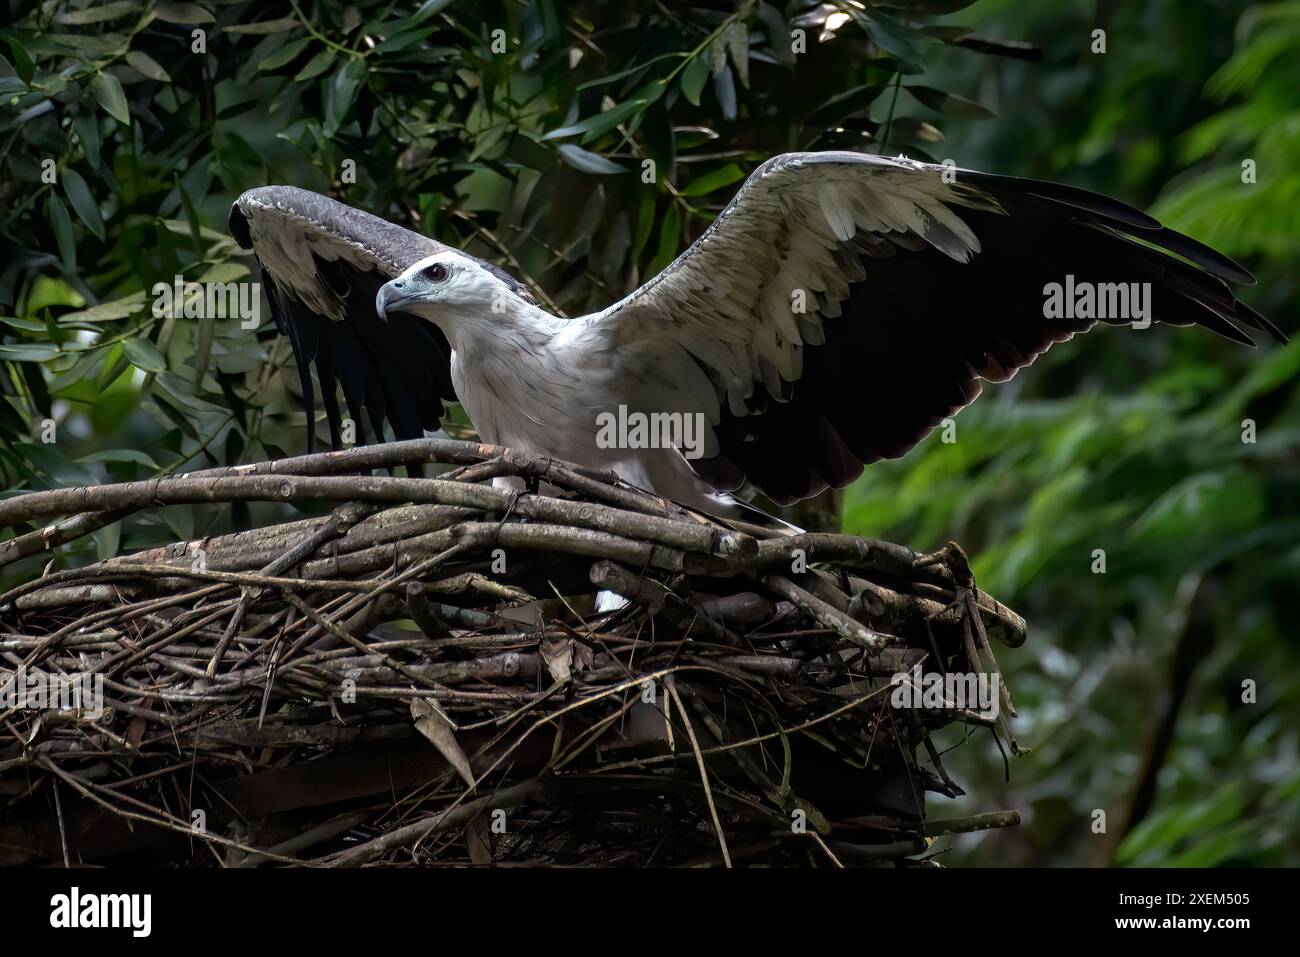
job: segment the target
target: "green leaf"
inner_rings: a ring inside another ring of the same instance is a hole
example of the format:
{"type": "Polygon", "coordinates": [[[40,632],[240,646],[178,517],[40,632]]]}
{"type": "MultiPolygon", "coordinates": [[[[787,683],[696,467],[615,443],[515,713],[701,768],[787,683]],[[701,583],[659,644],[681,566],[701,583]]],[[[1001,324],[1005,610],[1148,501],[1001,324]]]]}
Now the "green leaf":
{"type": "Polygon", "coordinates": [[[139,3],[134,0],[119,0],[119,2],[112,2],[92,7],[88,9],[68,12],[60,15],[57,19],[59,23],[67,25],[83,25],[116,19],[131,13],[139,9],[139,3]]]}
{"type": "Polygon", "coordinates": [[[197,441],[198,433],[189,419],[175,404],[158,394],[154,393],[149,398],[163,415],[170,421],[185,435],[197,441]]]}
{"type": "Polygon", "coordinates": [[[396,32],[375,48],[376,54],[384,54],[398,52],[415,46],[435,32],[435,28],[429,27],[413,27],[396,32]]]}
{"type": "Polygon", "coordinates": [[[96,555],[99,560],[105,561],[116,556],[120,548],[122,526],[122,522],[114,522],[99,529],[92,533],[92,538],[96,546],[96,555]]]}
{"type": "Polygon", "coordinates": [[[41,342],[31,343],[12,343],[0,344],[0,360],[23,362],[44,362],[60,354],[61,350],[56,344],[41,342]]]}
{"type": "Polygon", "coordinates": [[[921,45],[925,40],[924,35],[877,10],[867,13],[859,13],[855,11],[855,18],[861,23],[873,42],[882,50],[901,61],[914,66],[923,64],[924,56],[921,45]]]}
{"type": "Polygon", "coordinates": [[[35,66],[30,54],[20,39],[14,36],[6,36],[14,59],[14,66],[17,73],[24,85],[30,85],[34,76],[35,66]]]}
{"type": "Polygon", "coordinates": [[[5,34],[11,43],[17,42],[24,46],[29,56],[46,57],[74,56],[84,62],[92,60],[111,60],[125,53],[129,45],[129,37],[120,33],[89,34],[38,32],[24,31],[20,40],[12,34],[5,34]]]}
{"type": "Polygon", "coordinates": [[[47,328],[44,322],[33,319],[22,317],[0,316],[0,323],[10,326],[10,327],[24,331],[45,333],[47,328]]]}
{"type": "Polygon", "coordinates": [[[224,28],[225,32],[246,35],[269,35],[284,32],[300,25],[296,17],[287,17],[280,19],[228,26],[224,28]]]}
{"type": "Polygon", "coordinates": [[[652,64],[669,59],[680,59],[687,55],[682,52],[670,52],[656,57],[618,72],[585,82],[577,87],[578,92],[619,81],[643,71],[652,64]]]}
{"type": "Polygon", "coordinates": [[[97,100],[107,113],[119,122],[126,126],[130,126],[130,118],[128,104],[120,82],[115,75],[101,72],[95,75],[91,82],[91,88],[97,100]]]}
{"type": "Polygon", "coordinates": [[[683,94],[692,105],[699,106],[701,101],[701,95],[705,82],[709,79],[710,69],[709,64],[705,57],[697,54],[686,66],[682,73],[680,83],[683,94]]]}
{"type": "MultiPolygon", "coordinates": [[[[195,258],[200,260],[204,258],[201,223],[192,198],[186,186],[184,177],[178,175],[174,177],[174,185],[190,228],[189,233],[193,246],[195,258]]],[[[191,170],[197,170],[196,166],[191,170]]]]}
{"type": "Polygon", "coordinates": [[[128,65],[149,79],[161,82],[171,82],[171,78],[165,69],[146,53],[136,50],[132,50],[126,54],[125,59],[128,65]]]}
{"type": "Polygon", "coordinates": [[[48,213],[65,271],[72,274],[76,268],[76,249],[72,222],[65,204],[56,194],[50,193],[48,200],[48,213]]]}
{"type": "Polygon", "coordinates": [[[114,381],[131,367],[120,342],[110,347],[105,355],[95,381],[96,389],[101,392],[109,387],[114,381]]]}
{"type": "Polygon", "coordinates": [[[336,57],[334,50],[327,48],[316,53],[308,62],[294,77],[294,81],[302,81],[314,78],[326,72],[332,65],[336,57]]]}
{"type": "Polygon", "coordinates": [[[268,71],[277,69],[286,65],[296,59],[311,41],[311,37],[302,37],[288,43],[277,51],[262,59],[256,68],[260,71],[268,71]]]}
{"type": "Polygon", "coordinates": [[[210,22],[215,22],[215,17],[207,10],[193,3],[171,2],[158,3],[154,10],[157,18],[166,22],[186,25],[210,22]]]}
{"type": "Polygon", "coordinates": [[[644,189],[641,194],[633,242],[631,258],[633,263],[638,262],[653,229],[656,209],[655,194],[654,190],[644,189]]]}
{"type": "Polygon", "coordinates": [[[742,22],[733,22],[724,31],[723,38],[728,56],[734,66],[736,74],[743,88],[749,89],[749,49],[748,30],[742,22]]]}
{"type": "Polygon", "coordinates": [[[128,463],[141,465],[156,470],[160,467],[146,452],[136,449],[108,449],[99,451],[83,456],[77,460],[83,464],[110,463],[128,463]]]}
{"type": "Polygon", "coordinates": [[[927,86],[909,85],[902,87],[924,105],[938,112],[956,116],[975,118],[991,118],[996,114],[975,102],[960,96],[927,86]]]}
{"type": "Polygon", "coordinates": [[[417,11],[412,15],[411,20],[414,22],[422,21],[440,12],[452,4],[455,0],[425,0],[417,11]]]}
{"type": "Polygon", "coordinates": [[[608,132],[647,105],[648,101],[643,99],[629,101],[615,106],[601,113],[591,116],[572,125],[550,131],[543,136],[542,140],[553,140],[583,133],[582,142],[586,143],[608,132]]]}
{"type": "MultiPolygon", "coordinates": [[[[219,244],[228,244],[231,248],[235,249],[233,242],[228,235],[217,231],[206,226],[200,226],[200,235],[202,239],[219,244]]],[[[180,236],[189,236],[191,229],[191,224],[185,220],[173,219],[164,219],[161,224],[169,231],[180,236]]]]}
{"type": "Polygon", "coordinates": [[[842,119],[864,110],[890,85],[884,81],[857,86],[831,97],[816,108],[811,115],[810,125],[818,125],[829,126],[842,119]]]}
{"type": "Polygon", "coordinates": [[[642,140],[648,157],[654,160],[657,166],[656,179],[663,178],[671,182],[677,179],[677,152],[676,135],[673,125],[670,111],[666,103],[662,101],[648,108],[641,121],[642,140]]]}
{"type": "Polygon", "coordinates": [[[656,275],[668,266],[677,255],[682,223],[681,206],[674,202],[668,209],[662,221],[659,233],[659,242],[655,257],[646,272],[651,276],[656,275]]]}
{"type": "Polygon", "coordinates": [[[574,144],[562,144],[557,148],[561,158],[572,167],[583,172],[600,175],[607,175],[625,172],[624,168],[600,155],[586,150],[574,144]]]}
{"type": "Polygon", "coordinates": [[[744,178],[745,173],[738,165],[731,163],[692,178],[691,182],[681,191],[683,195],[688,197],[704,195],[744,178]]]}
{"type": "Polygon", "coordinates": [[[17,442],[13,447],[23,460],[59,484],[66,486],[96,485],[100,478],[92,471],[77,463],[64,454],[61,449],[52,444],[29,442],[17,442]]]}
{"type": "Polygon", "coordinates": [[[93,168],[99,166],[102,141],[99,127],[100,119],[96,111],[87,109],[82,111],[73,121],[73,128],[79,139],[87,163],[93,168]]]}
{"type": "Polygon", "coordinates": [[[120,298],[85,309],[59,316],[58,325],[65,325],[75,323],[93,323],[113,321],[128,317],[141,310],[145,303],[145,291],[139,291],[120,298]]]}
{"type": "Polygon", "coordinates": [[[798,58],[792,48],[789,26],[779,11],[771,5],[760,0],[756,8],[756,14],[766,36],[771,54],[782,64],[791,65],[795,64],[798,58]]]}
{"type": "Polygon", "coordinates": [[[199,318],[196,339],[194,361],[196,386],[200,384],[209,367],[215,331],[216,317],[206,313],[199,318]]]}
{"type": "Polygon", "coordinates": [[[1250,528],[1265,519],[1266,490],[1258,476],[1237,468],[1226,468],[1218,471],[1205,470],[1194,473],[1169,487],[1128,527],[1127,534],[1130,541],[1158,548],[1162,545],[1171,546],[1188,538],[1190,529],[1209,540],[1211,536],[1225,538],[1232,533],[1250,528]]]}
{"type": "Polygon", "coordinates": [[[125,353],[133,365],[146,372],[155,373],[165,372],[167,368],[166,360],[155,344],[150,340],[142,336],[126,339],[122,343],[125,353]]]}
{"type": "Polygon", "coordinates": [[[359,59],[353,59],[327,83],[325,136],[332,136],[344,123],[368,71],[365,62],[359,59]]]}
{"type": "Polygon", "coordinates": [[[62,171],[62,180],[65,194],[81,220],[100,241],[105,240],[105,227],[98,205],[84,179],[69,166],[62,171]]]}
{"type": "Polygon", "coordinates": [[[1173,805],[1170,809],[1145,819],[1126,836],[1117,853],[1117,861],[1127,864],[1144,853],[1170,846],[1187,839],[1199,839],[1214,828],[1228,823],[1240,817],[1246,806],[1244,788],[1240,782],[1233,781],[1220,786],[1210,795],[1192,804],[1173,805]]]}
{"type": "Polygon", "coordinates": [[[249,275],[249,270],[247,266],[238,262],[216,263],[199,276],[197,281],[205,283],[227,283],[241,279],[249,275]]]}

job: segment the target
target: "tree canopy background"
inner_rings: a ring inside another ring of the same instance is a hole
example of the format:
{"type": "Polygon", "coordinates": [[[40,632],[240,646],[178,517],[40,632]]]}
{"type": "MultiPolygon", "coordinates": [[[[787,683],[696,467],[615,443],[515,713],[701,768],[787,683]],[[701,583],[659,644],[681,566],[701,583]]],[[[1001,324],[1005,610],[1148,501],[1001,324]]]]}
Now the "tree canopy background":
{"type": "MultiPolygon", "coordinates": [[[[305,423],[287,344],[268,321],[155,315],[156,283],[252,280],[251,261],[224,232],[227,207],[243,189],[280,182],[325,192],[498,263],[527,281],[550,307],[575,315],[612,301],[661,269],[710,222],[751,168],[774,153],[796,149],[855,148],[1064,181],[1119,196],[1244,262],[1261,280],[1244,298],[1290,332],[1296,330],[1300,177],[1300,4],[1154,1],[1146,3],[913,0],[815,3],[504,0],[500,2],[160,2],[137,0],[8,3],[0,36],[0,479],[8,493],[264,459],[302,450],[305,423]]],[[[1300,609],[1300,343],[1247,351],[1196,330],[1104,330],[1059,348],[961,414],[951,443],[935,433],[905,460],[873,466],[844,498],[844,528],[929,549],[954,538],[971,553],[979,582],[1029,618],[1031,640],[1000,660],[1017,695],[1019,740],[1035,749],[1005,770],[982,749],[958,748],[948,759],[970,796],[931,808],[941,816],[1018,806],[1028,815],[1022,828],[962,838],[951,858],[975,863],[1300,864],[1300,639],[1293,624],[1300,609]]],[[[178,507],[107,528],[55,557],[65,564],[259,523],[257,507],[178,507]]],[[[4,568],[7,584],[39,573],[43,560],[4,568]]]]}

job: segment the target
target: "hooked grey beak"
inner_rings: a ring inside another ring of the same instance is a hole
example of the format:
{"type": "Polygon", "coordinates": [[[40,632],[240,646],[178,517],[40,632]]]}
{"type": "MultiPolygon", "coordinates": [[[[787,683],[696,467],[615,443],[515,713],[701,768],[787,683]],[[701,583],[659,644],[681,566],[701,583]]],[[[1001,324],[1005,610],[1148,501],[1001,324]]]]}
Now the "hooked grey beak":
{"type": "Polygon", "coordinates": [[[417,300],[418,296],[412,294],[407,291],[407,282],[401,279],[396,279],[385,283],[377,293],[375,305],[377,315],[382,320],[387,321],[390,313],[400,311],[405,306],[417,300]]]}

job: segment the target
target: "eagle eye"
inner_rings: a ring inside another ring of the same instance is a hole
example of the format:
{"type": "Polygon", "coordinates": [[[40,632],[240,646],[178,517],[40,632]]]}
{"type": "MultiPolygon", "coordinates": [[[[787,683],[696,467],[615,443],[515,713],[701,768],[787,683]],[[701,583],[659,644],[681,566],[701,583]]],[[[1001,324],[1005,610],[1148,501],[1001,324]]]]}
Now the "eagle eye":
{"type": "Polygon", "coordinates": [[[448,269],[443,263],[435,263],[428,268],[425,272],[426,277],[433,282],[442,282],[448,277],[448,269]]]}

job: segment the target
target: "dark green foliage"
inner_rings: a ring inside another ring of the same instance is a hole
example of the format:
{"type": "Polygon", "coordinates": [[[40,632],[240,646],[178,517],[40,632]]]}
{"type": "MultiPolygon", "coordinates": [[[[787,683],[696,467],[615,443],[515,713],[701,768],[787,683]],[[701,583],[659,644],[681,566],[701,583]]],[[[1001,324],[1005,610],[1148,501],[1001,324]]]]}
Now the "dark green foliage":
{"type": "MultiPolygon", "coordinates": [[[[57,420],[59,436],[40,456],[0,453],[0,471],[11,488],[49,483],[56,465],[124,479],[235,458],[254,460],[301,446],[302,416],[280,373],[288,352],[267,321],[251,332],[232,318],[155,316],[155,283],[248,281],[250,261],[224,233],[225,211],[240,191],[266,183],[291,183],[331,194],[494,261],[526,279],[546,304],[571,314],[601,307],[665,266],[711,219],[750,168],[776,151],[843,144],[913,150],[931,131],[895,102],[900,82],[952,36],[927,37],[931,15],[963,3],[894,5],[915,18],[908,26],[882,10],[859,16],[819,43],[827,12],[809,4],[723,3],[671,9],[648,3],[425,3],[411,12],[391,3],[123,3],[43,4],[0,32],[2,234],[9,249],[0,271],[4,400],[0,405],[0,436],[7,444],[32,440],[46,418],[57,420]],[[148,447],[152,466],[124,454],[81,463],[89,452],[148,447]]],[[[918,84],[912,95],[941,108],[964,100],[918,84]]],[[[223,529],[227,515],[200,518],[200,530],[223,529]]]]}

